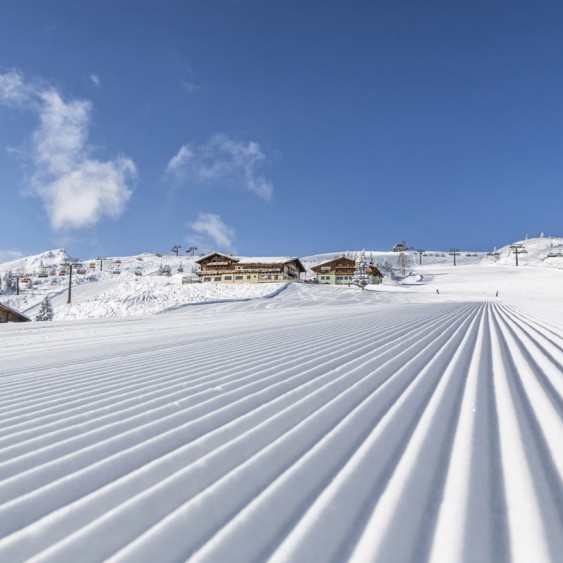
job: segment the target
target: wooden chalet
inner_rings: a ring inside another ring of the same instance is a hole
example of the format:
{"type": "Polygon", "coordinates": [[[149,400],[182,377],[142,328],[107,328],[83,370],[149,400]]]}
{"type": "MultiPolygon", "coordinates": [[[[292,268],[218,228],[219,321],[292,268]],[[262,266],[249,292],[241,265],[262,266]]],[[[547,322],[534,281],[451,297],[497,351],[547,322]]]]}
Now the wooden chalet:
{"type": "MultiPolygon", "coordinates": [[[[355,260],[344,256],[310,267],[316,275],[316,279],[320,284],[343,285],[349,285],[352,281],[355,271],[355,260]]],[[[383,278],[381,273],[375,265],[368,265],[367,272],[371,284],[377,284],[381,282],[383,278]]]]}
{"type": "Polygon", "coordinates": [[[0,323],[17,322],[28,322],[32,320],[27,316],[10,307],[7,305],[0,303],[0,323]]]}
{"type": "Polygon", "coordinates": [[[218,252],[214,252],[195,260],[201,269],[196,273],[202,282],[233,283],[268,283],[288,281],[293,282],[299,282],[301,273],[305,273],[305,268],[299,259],[295,257],[239,257],[227,255],[218,252]]]}

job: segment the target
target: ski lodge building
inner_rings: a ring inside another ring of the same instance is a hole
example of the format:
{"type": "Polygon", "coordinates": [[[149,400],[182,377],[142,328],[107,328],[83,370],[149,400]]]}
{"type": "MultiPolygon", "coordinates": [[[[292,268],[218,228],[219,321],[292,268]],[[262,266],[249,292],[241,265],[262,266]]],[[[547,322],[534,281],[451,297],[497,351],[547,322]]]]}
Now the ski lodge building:
{"type": "MultiPolygon", "coordinates": [[[[328,261],[327,261],[310,268],[316,275],[317,282],[321,284],[342,285],[347,285],[351,283],[355,272],[355,260],[344,256],[328,261]]],[[[381,273],[375,265],[368,265],[366,274],[369,276],[369,284],[378,284],[382,281],[383,277],[381,273]]]]}
{"type": "Polygon", "coordinates": [[[293,257],[239,257],[222,254],[217,251],[196,260],[200,267],[200,271],[196,272],[200,280],[204,282],[229,283],[268,283],[288,281],[293,282],[299,282],[301,273],[306,271],[299,258],[293,257]]]}

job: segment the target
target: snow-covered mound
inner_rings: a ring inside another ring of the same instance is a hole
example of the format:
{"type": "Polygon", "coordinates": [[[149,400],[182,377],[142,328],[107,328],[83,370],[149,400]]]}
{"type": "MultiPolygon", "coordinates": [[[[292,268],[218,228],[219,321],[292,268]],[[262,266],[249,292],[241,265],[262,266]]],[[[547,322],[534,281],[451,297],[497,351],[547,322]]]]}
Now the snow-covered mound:
{"type": "Polygon", "coordinates": [[[487,264],[493,263],[503,265],[515,265],[518,258],[518,265],[526,267],[543,267],[557,269],[563,269],[563,238],[555,237],[539,237],[535,238],[521,240],[494,250],[486,256],[483,262],[487,264]]]}
{"type": "Polygon", "coordinates": [[[42,267],[48,268],[57,267],[66,262],[73,262],[74,258],[69,255],[65,249],[57,249],[48,251],[35,255],[16,259],[11,261],[0,263],[0,273],[6,272],[11,270],[14,273],[29,274],[38,273],[42,267]]]}
{"type": "Polygon", "coordinates": [[[83,300],[78,296],[79,302],[55,308],[54,320],[136,316],[160,313],[192,304],[254,299],[273,296],[288,285],[283,283],[259,284],[240,284],[226,285],[211,283],[182,285],[176,280],[160,276],[158,277],[136,278],[116,285],[89,299],[83,300]]]}

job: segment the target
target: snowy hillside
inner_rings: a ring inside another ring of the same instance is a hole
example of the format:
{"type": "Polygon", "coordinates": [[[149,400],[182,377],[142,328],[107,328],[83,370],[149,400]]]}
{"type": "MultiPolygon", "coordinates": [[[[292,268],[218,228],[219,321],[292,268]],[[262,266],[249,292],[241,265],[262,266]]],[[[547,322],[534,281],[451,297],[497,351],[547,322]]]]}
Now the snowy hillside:
{"type": "Polygon", "coordinates": [[[244,285],[230,287],[213,284],[182,285],[182,278],[194,279],[195,257],[160,256],[153,254],[143,254],[132,257],[108,257],[77,262],[73,269],[72,288],[72,303],[67,306],[69,275],[63,264],[74,261],[65,250],[54,250],[34,256],[0,264],[0,273],[10,272],[32,278],[32,288],[21,282],[19,296],[13,291],[0,295],[0,301],[32,317],[37,313],[41,301],[46,294],[51,298],[54,308],[55,320],[106,317],[122,317],[160,313],[166,310],[197,303],[258,298],[273,295],[282,288],[284,284],[244,285]],[[170,268],[171,276],[158,275],[159,269],[166,266],[170,268]],[[43,271],[45,277],[37,277],[43,271]]]}
{"type": "MultiPolygon", "coordinates": [[[[267,297],[279,291],[280,285],[235,285],[229,286],[212,284],[182,285],[182,278],[195,278],[196,257],[163,256],[146,253],[130,256],[95,258],[79,261],[73,271],[72,304],[67,306],[69,277],[63,265],[74,260],[65,250],[60,249],[0,264],[0,275],[5,276],[9,271],[25,280],[28,275],[32,282],[20,283],[20,296],[13,290],[0,295],[0,302],[34,317],[43,298],[48,295],[52,298],[56,320],[107,317],[124,317],[157,313],[191,304],[267,297]],[[163,267],[170,267],[171,277],[157,275],[163,267]]],[[[404,277],[398,266],[398,252],[366,251],[368,258],[378,265],[385,276],[383,284],[377,291],[403,291],[418,284],[423,292],[427,288],[438,289],[429,282],[444,267],[446,272],[453,267],[453,258],[449,251],[406,252],[407,265],[404,277]]],[[[545,238],[518,241],[527,252],[518,255],[520,267],[563,269],[563,238],[545,238]]],[[[460,250],[456,260],[457,267],[466,272],[471,267],[512,267],[515,263],[514,251],[508,245],[487,253],[460,250]]],[[[307,270],[306,278],[315,277],[310,267],[346,253],[335,252],[305,257],[301,259],[307,270]]]]}

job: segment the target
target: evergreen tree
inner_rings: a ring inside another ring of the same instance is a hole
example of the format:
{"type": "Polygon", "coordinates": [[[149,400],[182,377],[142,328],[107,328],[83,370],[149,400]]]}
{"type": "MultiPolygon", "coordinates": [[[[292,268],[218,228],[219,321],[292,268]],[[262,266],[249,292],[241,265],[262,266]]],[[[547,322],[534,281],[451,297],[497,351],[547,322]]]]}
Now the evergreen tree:
{"type": "Polygon", "coordinates": [[[11,291],[15,291],[16,289],[16,279],[12,271],[10,270],[5,274],[4,279],[4,292],[7,293],[11,291]]]}
{"type": "Polygon", "coordinates": [[[403,277],[405,276],[407,264],[408,264],[408,258],[405,252],[400,252],[398,258],[398,265],[403,277]]]}
{"type": "Polygon", "coordinates": [[[355,266],[355,272],[351,283],[358,286],[363,290],[365,286],[369,284],[369,276],[367,272],[368,268],[367,260],[365,255],[365,251],[362,251],[356,255],[355,266]]]}
{"type": "Polygon", "coordinates": [[[158,271],[158,275],[171,276],[171,269],[170,265],[167,264],[163,265],[161,264],[159,267],[158,271]]]}
{"type": "Polygon", "coordinates": [[[49,296],[45,296],[41,303],[40,309],[35,318],[36,321],[48,321],[53,320],[54,316],[54,312],[50,301],[49,296]]]}

